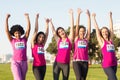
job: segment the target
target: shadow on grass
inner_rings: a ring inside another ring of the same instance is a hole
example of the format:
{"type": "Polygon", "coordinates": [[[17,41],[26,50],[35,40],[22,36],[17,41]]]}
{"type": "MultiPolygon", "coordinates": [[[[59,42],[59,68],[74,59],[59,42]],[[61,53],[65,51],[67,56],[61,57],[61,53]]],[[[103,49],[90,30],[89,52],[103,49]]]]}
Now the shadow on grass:
{"type": "MultiPolygon", "coordinates": [[[[89,68],[102,68],[101,64],[99,65],[89,65],[89,68]]],[[[118,65],[117,68],[120,68],[120,65],[118,65]]]]}

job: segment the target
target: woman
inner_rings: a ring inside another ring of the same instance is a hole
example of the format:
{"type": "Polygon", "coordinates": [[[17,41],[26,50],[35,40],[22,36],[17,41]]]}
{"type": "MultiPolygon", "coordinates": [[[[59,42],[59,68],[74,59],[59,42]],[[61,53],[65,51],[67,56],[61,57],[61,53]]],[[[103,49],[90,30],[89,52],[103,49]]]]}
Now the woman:
{"type": "Polygon", "coordinates": [[[92,15],[94,23],[95,28],[96,30],[97,40],[100,46],[102,53],[103,58],[102,61],[102,66],[104,71],[108,78],[108,80],[117,80],[116,74],[117,70],[117,60],[115,54],[115,50],[113,42],[113,34],[114,36],[113,31],[113,25],[112,16],[112,12],[109,13],[110,21],[110,31],[107,27],[103,27],[99,30],[95,17],[96,17],[96,15],[94,12],[92,15]]]}
{"type": "Polygon", "coordinates": [[[63,79],[64,80],[68,80],[69,76],[69,72],[70,68],[69,64],[70,62],[70,52],[72,48],[73,34],[74,30],[73,32],[73,24],[74,26],[73,21],[73,11],[71,8],[69,12],[70,13],[71,25],[70,29],[70,33],[68,37],[64,29],[65,28],[60,27],[59,26],[55,32],[55,30],[53,25],[52,20],[50,20],[51,26],[52,31],[55,39],[57,43],[57,47],[58,51],[56,55],[55,61],[53,67],[53,76],[54,80],[59,80],[59,75],[61,70],[62,71],[63,79]]]}
{"type": "Polygon", "coordinates": [[[30,23],[29,16],[28,14],[25,14],[25,16],[27,20],[27,28],[25,33],[24,35],[24,30],[22,26],[17,24],[12,26],[9,32],[8,21],[8,20],[10,16],[10,14],[7,14],[6,21],[5,29],[6,31],[7,36],[13,48],[13,54],[12,58],[11,67],[14,79],[15,80],[25,80],[26,75],[28,67],[27,64],[27,51],[26,53],[27,47],[27,41],[29,36],[30,30],[30,25],[31,27],[30,23]]]}
{"type": "Polygon", "coordinates": [[[46,19],[46,32],[45,33],[41,31],[39,33],[38,30],[38,22],[39,14],[37,14],[36,17],[35,28],[31,43],[32,52],[33,62],[33,73],[36,79],[37,80],[44,80],[45,75],[46,71],[46,64],[45,57],[44,54],[45,56],[44,47],[48,37],[49,27],[48,28],[49,24],[49,19],[46,19]]]}
{"type": "Polygon", "coordinates": [[[85,27],[80,25],[80,26],[79,28],[80,15],[82,12],[82,10],[78,8],[77,14],[78,13],[77,17],[76,28],[75,34],[74,47],[73,62],[73,68],[76,76],[76,80],[86,80],[87,75],[88,71],[88,44],[90,37],[91,24],[90,13],[88,9],[86,13],[87,14],[88,20],[88,27],[87,32],[85,27]]]}

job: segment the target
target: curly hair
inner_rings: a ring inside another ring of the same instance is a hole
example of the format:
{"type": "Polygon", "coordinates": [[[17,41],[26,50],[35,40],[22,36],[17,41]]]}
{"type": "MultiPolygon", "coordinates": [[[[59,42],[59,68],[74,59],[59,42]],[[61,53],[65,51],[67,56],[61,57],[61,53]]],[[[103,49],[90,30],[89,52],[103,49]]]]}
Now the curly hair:
{"type": "Polygon", "coordinates": [[[25,31],[24,30],[22,26],[17,24],[15,25],[13,25],[10,30],[10,34],[13,36],[15,35],[13,34],[17,31],[18,31],[22,34],[20,35],[23,35],[25,31]]]}

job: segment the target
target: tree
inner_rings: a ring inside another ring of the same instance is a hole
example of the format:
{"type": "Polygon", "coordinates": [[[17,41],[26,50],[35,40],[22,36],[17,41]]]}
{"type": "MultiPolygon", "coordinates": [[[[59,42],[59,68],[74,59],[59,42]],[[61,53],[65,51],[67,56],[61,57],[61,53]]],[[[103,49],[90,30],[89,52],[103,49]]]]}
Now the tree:
{"type": "Polygon", "coordinates": [[[114,42],[113,40],[115,47],[115,49],[116,51],[118,46],[119,48],[120,44],[120,39],[115,36],[113,38],[114,42]]]}
{"type": "Polygon", "coordinates": [[[52,42],[49,44],[47,49],[45,50],[51,54],[56,54],[57,52],[57,44],[53,36],[52,38],[52,42]]]}
{"type": "Polygon", "coordinates": [[[101,61],[102,57],[98,43],[96,36],[96,32],[94,28],[91,33],[91,34],[88,47],[89,48],[88,51],[89,55],[88,53],[90,62],[90,64],[92,60],[96,60],[94,61],[98,60],[96,61],[101,61]]]}
{"type": "MultiPolygon", "coordinates": [[[[88,51],[89,59],[92,60],[94,59],[96,61],[101,61],[102,59],[101,51],[99,46],[98,43],[96,36],[96,32],[94,28],[91,33],[90,39],[88,45],[88,49],[89,47],[88,51]]],[[[55,40],[53,36],[52,39],[52,41],[51,42],[46,50],[48,52],[52,54],[56,54],[57,52],[57,45],[55,40]]],[[[120,46],[120,39],[115,36],[113,40],[114,40],[115,50],[117,50],[117,47],[120,46]]],[[[67,34],[69,34],[70,30],[70,26],[66,31],[67,34]]],[[[75,25],[74,28],[75,30],[75,25]]]]}

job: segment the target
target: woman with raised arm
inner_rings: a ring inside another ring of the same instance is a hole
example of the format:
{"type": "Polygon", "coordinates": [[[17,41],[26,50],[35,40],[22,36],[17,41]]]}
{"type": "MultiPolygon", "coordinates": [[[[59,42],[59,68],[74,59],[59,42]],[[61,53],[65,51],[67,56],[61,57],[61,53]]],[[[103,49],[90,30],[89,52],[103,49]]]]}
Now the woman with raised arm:
{"type": "Polygon", "coordinates": [[[97,40],[100,46],[103,58],[102,61],[102,66],[104,71],[108,78],[108,80],[117,80],[116,74],[117,68],[117,60],[115,54],[115,50],[113,42],[113,25],[112,16],[112,12],[109,13],[110,21],[110,30],[106,27],[102,27],[99,31],[98,25],[95,18],[96,16],[95,12],[94,14],[93,12],[92,16],[94,24],[96,30],[97,40]]]}
{"type": "Polygon", "coordinates": [[[44,57],[45,54],[44,47],[48,37],[49,27],[49,19],[46,19],[46,32],[45,33],[41,31],[39,33],[38,30],[38,22],[39,14],[37,14],[36,17],[35,28],[31,43],[32,52],[33,62],[33,73],[35,77],[36,80],[44,80],[45,75],[46,71],[46,66],[45,55],[44,57]]]}
{"type": "Polygon", "coordinates": [[[79,25],[80,19],[80,15],[82,12],[83,11],[79,8],[78,7],[77,14],[78,12],[76,23],[76,29],[75,34],[74,47],[73,62],[73,68],[76,76],[76,80],[86,80],[87,75],[88,71],[88,43],[90,38],[91,24],[90,13],[88,9],[86,13],[87,14],[88,20],[88,27],[87,32],[85,27],[80,25],[80,28],[79,25]]]}
{"type": "Polygon", "coordinates": [[[71,8],[69,11],[71,23],[70,32],[69,36],[68,37],[64,29],[65,28],[60,27],[59,26],[55,32],[55,30],[53,25],[52,20],[50,21],[51,25],[51,28],[55,39],[57,43],[57,47],[58,51],[56,55],[55,61],[53,67],[53,79],[55,80],[59,80],[60,71],[62,71],[63,79],[64,80],[68,80],[69,76],[70,64],[69,66],[70,62],[70,53],[72,48],[73,34],[74,30],[73,32],[73,24],[74,26],[73,22],[74,24],[73,19],[73,11],[71,8]]]}
{"type": "Polygon", "coordinates": [[[12,26],[9,32],[8,21],[8,20],[10,16],[10,14],[7,14],[6,19],[6,23],[5,28],[8,39],[10,42],[12,46],[13,50],[13,54],[11,63],[11,67],[14,79],[15,80],[25,80],[26,75],[28,67],[27,64],[27,51],[26,53],[27,47],[27,42],[30,31],[30,25],[31,27],[30,23],[29,16],[26,12],[25,16],[27,20],[27,28],[25,34],[24,34],[24,30],[22,26],[18,24],[12,26]],[[22,37],[23,34],[24,36],[22,37]]]}

